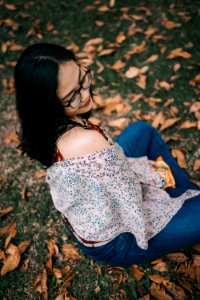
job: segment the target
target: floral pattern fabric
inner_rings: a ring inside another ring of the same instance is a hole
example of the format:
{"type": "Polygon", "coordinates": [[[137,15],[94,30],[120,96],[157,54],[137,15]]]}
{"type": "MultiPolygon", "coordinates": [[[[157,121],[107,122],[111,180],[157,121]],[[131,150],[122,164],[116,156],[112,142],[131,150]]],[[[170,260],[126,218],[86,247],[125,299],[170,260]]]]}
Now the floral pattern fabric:
{"type": "Polygon", "coordinates": [[[49,184],[52,197],[56,209],[66,216],[76,233],[81,237],[89,241],[104,241],[112,239],[125,231],[133,234],[139,247],[143,249],[148,249],[148,241],[162,230],[182,206],[185,200],[199,194],[199,191],[189,190],[180,196],[175,198],[170,197],[167,192],[162,189],[163,183],[160,174],[154,171],[149,162],[147,157],[133,158],[126,157],[122,149],[117,143],[111,142],[109,147],[81,157],[77,157],[53,163],[53,165],[47,169],[47,175],[46,180],[49,184]]]}

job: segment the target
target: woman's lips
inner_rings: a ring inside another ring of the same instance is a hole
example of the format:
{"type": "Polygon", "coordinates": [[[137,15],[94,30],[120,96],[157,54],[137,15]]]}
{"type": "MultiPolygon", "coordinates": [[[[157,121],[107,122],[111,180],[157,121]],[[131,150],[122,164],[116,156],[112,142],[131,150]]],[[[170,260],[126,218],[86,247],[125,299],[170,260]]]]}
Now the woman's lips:
{"type": "Polygon", "coordinates": [[[91,98],[90,96],[89,96],[86,102],[82,107],[88,106],[90,104],[91,98]]]}

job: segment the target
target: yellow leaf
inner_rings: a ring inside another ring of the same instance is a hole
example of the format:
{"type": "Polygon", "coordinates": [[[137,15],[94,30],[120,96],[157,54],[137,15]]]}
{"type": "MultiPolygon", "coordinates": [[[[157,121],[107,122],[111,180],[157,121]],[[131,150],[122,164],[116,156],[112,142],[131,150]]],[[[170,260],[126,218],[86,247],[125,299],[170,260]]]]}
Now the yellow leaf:
{"type": "Polygon", "coordinates": [[[177,149],[172,149],[172,154],[176,159],[177,157],[178,164],[179,164],[181,168],[187,168],[187,166],[185,160],[185,156],[183,152],[181,150],[177,149]]]}
{"type": "Polygon", "coordinates": [[[176,123],[181,119],[179,118],[173,118],[169,119],[165,120],[165,121],[162,125],[160,129],[160,131],[162,131],[169,127],[170,127],[176,123]]]}

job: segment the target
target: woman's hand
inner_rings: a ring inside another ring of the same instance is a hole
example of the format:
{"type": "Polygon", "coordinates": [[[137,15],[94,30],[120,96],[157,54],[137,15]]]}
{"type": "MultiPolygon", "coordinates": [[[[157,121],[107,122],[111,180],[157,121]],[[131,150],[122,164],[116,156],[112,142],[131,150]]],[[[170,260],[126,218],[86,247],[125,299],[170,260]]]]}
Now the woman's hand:
{"type": "Polygon", "coordinates": [[[158,167],[158,165],[156,161],[148,160],[151,165],[154,169],[158,167]]]}

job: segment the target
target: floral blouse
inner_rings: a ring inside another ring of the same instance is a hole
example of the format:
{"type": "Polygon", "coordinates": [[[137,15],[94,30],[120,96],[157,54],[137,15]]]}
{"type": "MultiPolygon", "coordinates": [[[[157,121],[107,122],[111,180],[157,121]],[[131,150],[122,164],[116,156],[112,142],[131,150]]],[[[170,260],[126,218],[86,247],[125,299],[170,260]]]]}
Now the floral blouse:
{"type": "Polygon", "coordinates": [[[126,157],[121,147],[110,138],[110,146],[102,150],[93,153],[56,162],[52,166],[47,169],[47,175],[46,180],[49,184],[52,197],[56,209],[66,216],[76,233],[85,240],[92,241],[104,241],[112,239],[125,231],[133,234],[139,247],[143,249],[148,249],[148,241],[162,230],[182,206],[185,200],[199,194],[199,191],[189,190],[180,196],[175,198],[170,197],[167,192],[162,189],[163,183],[160,174],[152,169],[147,157],[133,158],[126,157]]]}

